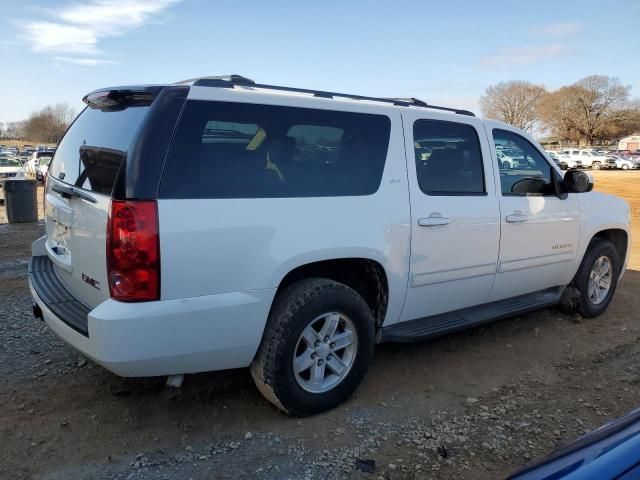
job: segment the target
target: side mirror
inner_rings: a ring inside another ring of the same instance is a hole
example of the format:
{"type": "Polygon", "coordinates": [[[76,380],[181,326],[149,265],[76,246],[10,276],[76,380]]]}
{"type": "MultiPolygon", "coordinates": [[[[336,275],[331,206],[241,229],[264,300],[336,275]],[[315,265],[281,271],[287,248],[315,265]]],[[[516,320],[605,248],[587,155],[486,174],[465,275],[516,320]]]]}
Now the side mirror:
{"type": "Polygon", "coordinates": [[[586,172],[578,170],[570,170],[565,174],[563,183],[569,193],[583,193],[591,191],[594,186],[594,181],[592,175],[586,172]]]}

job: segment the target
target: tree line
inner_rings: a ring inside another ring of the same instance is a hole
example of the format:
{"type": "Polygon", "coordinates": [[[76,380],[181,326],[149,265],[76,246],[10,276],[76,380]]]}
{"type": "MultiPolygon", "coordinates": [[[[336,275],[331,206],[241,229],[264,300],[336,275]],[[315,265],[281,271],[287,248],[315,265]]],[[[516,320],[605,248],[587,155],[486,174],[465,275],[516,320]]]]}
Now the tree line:
{"type": "Polygon", "coordinates": [[[76,113],[69,103],[64,102],[53,105],[49,105],[38,111],[32,113],[27,120],[0,123],[0,138],[11,140],[26,140],[45,143],[58,143],[74,118],[76,113]]]}
{"type": "Polygon", "coordinates": [[[485,94],[480,100],[480,105],[483,116],[505,122],[526,131],[549,135],[571,143],[601,144],[640,131],[640,100],[630,98],[631,86],[624,86],[618,78],[598,75],[591,75],[572,84],[552,91],[547,90],[544,86],[518,80],[502,82],[487,88],[485,94]]]}

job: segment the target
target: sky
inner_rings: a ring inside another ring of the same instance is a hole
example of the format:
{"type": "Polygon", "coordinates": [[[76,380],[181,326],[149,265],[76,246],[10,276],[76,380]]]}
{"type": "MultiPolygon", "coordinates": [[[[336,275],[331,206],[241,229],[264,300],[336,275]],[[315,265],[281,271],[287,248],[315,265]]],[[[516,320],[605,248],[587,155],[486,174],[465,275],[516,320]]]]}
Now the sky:
{"type": "Polygon", "coordinates": [[[0,55],[4,71],[0,78],[0,122],[24,119],[46,105],[67,101],[79,112],[83,95],[97,88],[120,85],[166,83],[201,76],[237,73],[259,82],[375,96],[416,97],[431,103],[464,108],[479,112],[478,99],[489,85],[514,79],[531,81],[553,90],[593,74],[613,76],[632,87],[632,97],[640,97],[640,0],[435,1],[425,0],[362,1],[326,0],[319,1],[143,0],[0,0],[0,55]]]}

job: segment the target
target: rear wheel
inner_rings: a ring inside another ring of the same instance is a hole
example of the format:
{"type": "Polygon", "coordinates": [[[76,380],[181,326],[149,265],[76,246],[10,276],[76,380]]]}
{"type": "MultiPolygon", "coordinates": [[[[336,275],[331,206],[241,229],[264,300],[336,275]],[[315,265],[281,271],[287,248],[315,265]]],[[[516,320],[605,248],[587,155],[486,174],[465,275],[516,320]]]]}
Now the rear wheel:
{"type": "Polygon", "coordinates": [[[598,238],[593,240],[585,255],[578,271],[572,282],[567,288],[563,296],[562,303],[565,309],[572,313],[577,313],[588,318],[599,316],[606,310],[612,299],[617,285],[617,281],[620,270],[619,257],[614,246],[610,241],[598,238]]]}
{"type": "Polygon", "coordinates": [[[628,170],[629,168],[630,167],[626,164],[624,164],[620,167],[624,170],[628,170]]]}
{"type": "Polygon", "coordinates": [[[592,165],[592,169],[597,170],[598,170],[602,167],[601,166],[600,162],[593,162],[592,165]]]}
{"type": "Polygon", "coordinates": [[[357,387],[364,376],[373,355],[375,334],[373,317],[370,308],[361,296],[348,286],[328,279],[314,278],[297,282],[278,294],[269,317],[261,345],[251,368],[251,373],[258,388],[265,397],[284,412],[297,416],[311,415],[335,407],[347,399],[357,387]]]}

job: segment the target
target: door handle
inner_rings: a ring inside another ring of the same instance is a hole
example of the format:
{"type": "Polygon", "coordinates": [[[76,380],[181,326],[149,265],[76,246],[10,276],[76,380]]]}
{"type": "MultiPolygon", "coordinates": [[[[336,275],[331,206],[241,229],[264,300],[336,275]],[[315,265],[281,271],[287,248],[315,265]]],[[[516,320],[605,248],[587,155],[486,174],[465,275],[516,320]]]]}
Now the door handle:
{"type": "Polygon", "coordinates": [[[450,223],[449,218],[444,217],[438,213],[432,213],[428,218],[422,218],[418,219],[418,225],[424,227],[441,226],[446,225],[450,223]]]}
{"type": "Polygon", "coordinates": [[[506,218],[506,222],[511,223],[520,223],[524,222],[528,220],[528,215],[525,214],[520,211],[516,211],[511,214],[512,215],[507,215],[506,218]]]}

